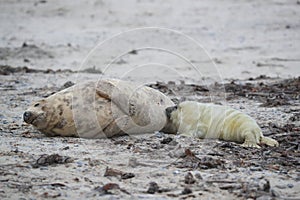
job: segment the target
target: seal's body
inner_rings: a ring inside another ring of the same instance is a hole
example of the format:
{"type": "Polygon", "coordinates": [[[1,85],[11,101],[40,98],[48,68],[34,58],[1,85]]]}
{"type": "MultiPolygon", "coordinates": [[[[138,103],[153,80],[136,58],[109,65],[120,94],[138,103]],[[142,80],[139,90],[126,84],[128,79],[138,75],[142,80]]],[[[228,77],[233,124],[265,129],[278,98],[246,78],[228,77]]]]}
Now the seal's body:
{"type": "Polygon", "coordinates": [[[216,138],[228,141],[233,141],[241,143],[247,147],[260,147],[257,145],[263,143],[272,146],[278,146],[278,142],[273,139],[263,136],[262,132],[258,125],[250,116],[228,107],[189,101],[181,103],[177,106],[166,96],[160,92],[149,87],[137,85],[130,82],[112,79],[108,79],[95,82],[89,82],[82,84],[75,85],[34,103],[24,114],[24,121],[32,125],[37,129],[49,136],[71,136],[87,138],[96,138],[118,136],[124,134],[131,134],[148,133],[161,130],[168,133],[184,135],[199,138],[216,138]]]}
{"type": "Polygon", "coordinates": [[[34,126],[35,128],[49,136],[74,136],[86,138],[96,138],[117,136],[124,134],[134,134],[152,132],[162,130],[168,120],[165,114],[165,109],[170,106],[174,106],[174,103],[166,96],[160,92],[149,87],[137,85],[130,82],[113,79],[107,79],[96,82],[89,82],[82,84],[75,85],[59,92],[44,99],[36,102],[24,113],[24,121],[34,126]]]}
{"type": "Polygon", "coordinates": [[[178,134],[199,138],[216,138],[228,141],[232,141],[240,143],[243,143],[242,146],[249,147],[259,147],[258,144],[266,144],[270,146],[277,146],[279,145],[277,141],[268,137],[264,137],[260,128],[255,121],[249,116],[237,110],[224,106],[187,101],[181,103],[177,106],[168,108],[166,110],[169,120],[168,129],[173,133],[175,129],[178,134]]]}

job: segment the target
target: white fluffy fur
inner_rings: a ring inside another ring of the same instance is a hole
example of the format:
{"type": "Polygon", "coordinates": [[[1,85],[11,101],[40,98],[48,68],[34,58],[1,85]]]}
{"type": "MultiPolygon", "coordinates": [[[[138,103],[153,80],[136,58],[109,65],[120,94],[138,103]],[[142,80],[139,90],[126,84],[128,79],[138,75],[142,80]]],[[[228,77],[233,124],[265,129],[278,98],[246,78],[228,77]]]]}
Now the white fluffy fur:
{"type": "Polygon", "coordinates": [[[263,143],[272,146],[278,146],[278,142],[273,139],[266,137],[264,137],[260,128],[257,124],[254,119],[247,115],[237,110],[224,106],[187,101],[188,102],[183,102],[178,105],[178,109],[172,112],[170,119],[173,126],[175,126],[178,133],[183,135],[200,138],[216,138],[228,141],[234,141],[239,143],[243,143],[243,146],[250,147],[257,147],[259,148],[258,144],[263,143]]]}

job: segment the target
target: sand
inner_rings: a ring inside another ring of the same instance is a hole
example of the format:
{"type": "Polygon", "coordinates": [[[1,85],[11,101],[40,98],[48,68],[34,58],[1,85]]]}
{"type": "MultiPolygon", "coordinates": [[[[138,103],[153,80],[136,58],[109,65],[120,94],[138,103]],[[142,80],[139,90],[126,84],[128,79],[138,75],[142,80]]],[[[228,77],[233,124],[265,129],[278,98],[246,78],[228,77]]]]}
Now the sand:
{"type": "Polygon", "coordinates": [[[105,1],[101,0],[87,1],[23,1],[14,0],[0,2],[0,70],[1,109],[0,120],[0,199],[100,199],[272,199],[296,199],[300,197],[299,170],[299,112],[300,41],[299,28],[299,1],[217,1],[144,1],[140,0],[124,1],[105,1]],[[52,138],[46,137],[22,121],[22,114],[32,101],[45,97],[69,85],[68,81],[79,83],[86,80],[95,80],[106,77],[119,78],[149,85],[178,100],[194,100],[229,105],[250,115],[259,123],[265,134],[278,140],[281,145],[277,148],[245,149],[234,143],[215,140],[201,140],[165,134],[160,132],[109,139],[90,140],[77,138],[52,138]]]}

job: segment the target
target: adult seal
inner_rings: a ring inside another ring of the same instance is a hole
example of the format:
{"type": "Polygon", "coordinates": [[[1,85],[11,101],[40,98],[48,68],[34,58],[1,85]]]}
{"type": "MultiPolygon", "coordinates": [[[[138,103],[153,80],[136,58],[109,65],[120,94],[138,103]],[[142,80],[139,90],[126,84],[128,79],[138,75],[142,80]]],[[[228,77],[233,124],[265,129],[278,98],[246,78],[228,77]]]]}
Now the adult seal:
{"type": "Polygon", "coordinates": [[[130,82],[114,79],[106,79],[104,80],[87,82],[82,84],[78,84],[54,94],[46,98],[33,103],[23,114],[23,118],[25,122],[32,125],[40,131],[49,136],[69,136],[87,138],[96,138],[111,137],[126,134],[131,134],[148,133],[161,130],[166,126],[167,118],[165,111],[166,107],[174,106],[174,103],[166,96],[160,92],[149,87],[135,84],[130,82]]]}

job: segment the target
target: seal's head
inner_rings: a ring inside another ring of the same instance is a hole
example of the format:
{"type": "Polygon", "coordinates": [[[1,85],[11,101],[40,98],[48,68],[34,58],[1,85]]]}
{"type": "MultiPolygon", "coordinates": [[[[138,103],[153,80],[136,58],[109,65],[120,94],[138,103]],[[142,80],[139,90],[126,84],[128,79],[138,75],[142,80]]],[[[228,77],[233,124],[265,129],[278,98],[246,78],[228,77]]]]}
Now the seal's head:
{"type": "Polygon", "coordinates": [[[23,117],[24,121],[29,124],[33,125],[35,128],[48,136],[76,136],[76,131],[75,124],[73,119],[73,115],[71,101],[72,103],[72,97],[71,93],[66,91],[61,92],[57,93],[46,98],[35,102],[24,112],[23,117]]]}
{"type": "Polygon", "coordinates": [[[24,112],[23,116],[23,120],[27,123],[32,125],[36,127],[37,129],[42,130],[48,127],[52,120],[55,112],[55,108],[51,105],[45,100],[40,100],[36,102],[35,102],[24,112]]]}

